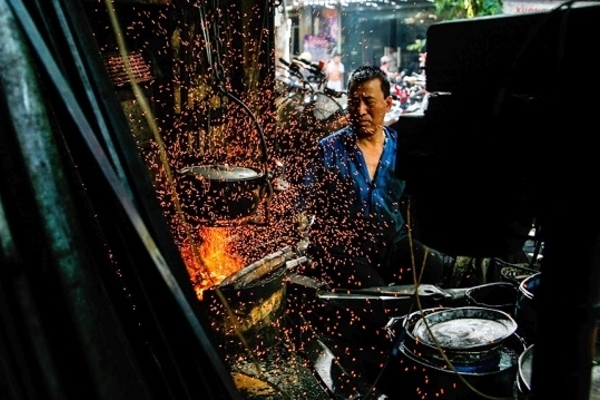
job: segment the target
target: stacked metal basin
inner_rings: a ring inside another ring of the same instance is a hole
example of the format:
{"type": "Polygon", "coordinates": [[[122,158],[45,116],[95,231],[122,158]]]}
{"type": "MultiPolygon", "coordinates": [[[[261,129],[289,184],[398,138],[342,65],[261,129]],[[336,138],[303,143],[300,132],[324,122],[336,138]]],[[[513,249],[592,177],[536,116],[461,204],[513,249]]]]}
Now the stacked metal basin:
{"type": "Polygon", "coordinates": [[[431,308],[415,312],[404,317],[393,351],[394,364],[386,374],[383,384],[390,396],[401,395],[403,399],[435,399],[440,398],[461,400],[480,399],[486,396],[494,396],[507,397],[512,396],[518,367],[518,358],[525,348],[525,342],[515,333],[517,325],[510,315],[502,311],[481,307],[431,308]]]}

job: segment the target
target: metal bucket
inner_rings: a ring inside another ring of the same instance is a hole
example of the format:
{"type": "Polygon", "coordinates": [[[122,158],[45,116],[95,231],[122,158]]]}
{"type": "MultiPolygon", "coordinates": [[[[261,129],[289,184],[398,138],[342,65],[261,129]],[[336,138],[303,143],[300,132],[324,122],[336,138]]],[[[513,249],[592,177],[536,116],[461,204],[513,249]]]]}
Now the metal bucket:
{"type": "Polygon", "coordinates": [[[529,277],[522,281],[519,287],[520,296],[515,307],[514,317],[518,325],[517,333],[525,339],[527,343],[531,344],[535,342],[535,337],[537,330],[537,307],[538,309],[537,301],[535,296],[541,279],[541,272],[529,277]]]}
{"type": "Polygon", "coordinates": [[[265,349],[275,344],[282,334],[281,327],[286,301],[286,277],[287,268],[281,267],[258,280],[242,288],[235,288],[231,285],[210,288],[204,294],[213,331],[218,335],[217,341],[224,345],[235,346],[243,346],[240,336],[244,338],[245,343],[255,349],[265,349]]]}
{"type": "Polygon", "coordinates": [[[397,392],[400,398],[410,400],[435,399],[442,398],[448,400],[472,400],[484,398],[480,393],[484,395],[507,398],[513,394],[514,379],[517,369],[518,351],[507,346],[503,347],[500,352],[500,359],[492,367],[488,366],[485,370],[471,372],[461,371],[456,372],[448,368],[433,364],[426,359],[414,353],[401,344],[398,350],[397,381],[400,387],[397,392]]]}
{"type": "MultiPolygon", "coordinates": [[[[528,395],[532,393],[531,384],[533,352],[534,346],[533,344],[527,347],[519,357],[518,364],[518,373],[516,382],[516,386],[519,393],[520,394],[528,395]]],[[[590,387],[589,400],[600,400],[600,365],[592,366],[590,387]]]]}

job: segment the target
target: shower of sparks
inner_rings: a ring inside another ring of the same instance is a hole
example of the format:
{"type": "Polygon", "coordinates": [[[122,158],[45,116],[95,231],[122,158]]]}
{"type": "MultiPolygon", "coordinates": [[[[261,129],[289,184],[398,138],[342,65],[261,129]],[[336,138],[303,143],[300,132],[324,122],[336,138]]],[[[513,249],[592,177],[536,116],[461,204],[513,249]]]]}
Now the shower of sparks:
{"type": "MultiPolygon", "coordinates": [[[[300,238],[294,224],[298,188],[311,154],[310,150],[318,140],[346,124],[343,108],[334,99],[320,94],[290,95],[287,85],[277,79],[258,81],[258,72],[266,67],[257,63],[270,33],[265,29],[244,27],[228,22],[262,18],[261,11],[255,8],[241,11],[238,5],[226,10],[218,8],[207,10],[209,20],[219,22],[220,36],[209,38],[220,58],[209,64],[206,39],[202,37],[200,23],[194,18],[186,18],[171,7],[147,7],[129,3],[125,6],[115,3],[115,7],[127,12],[122,15],[123,33],[132,51],[146,59],[155,80],[141,83],[153,108],[152,112],[164,141],[169,162],[168,169],[162,157],[157,156],[160,143],[153,139],[136,137],[141,153],[153,175],[157,196],[179,249],[197,297],[201,301],[206,291],[252,262],[285,246],[295,246],[300,238]],[[182,219],[174,205],[173,189],[187,211],[202,212],[210,200],[201,196],[188,197],[166,177],[169,168],[175,171],[190,165],[224,164],[255,167],[273,173],[276,160],[284,167],[278,173],[291,185],[286,190],[261,198],[260,211],[268,210],[268,219],[264,225],[247,225],[223,227],[200,226],[191,214],[182,219]],[[228,90],[239,86],[231,83],[243,65],[245,92],[236,94],[253,112],[264,132],[268,154],[267,166],[263,162],[260,133],[251,115],[215,87],[215,72],[229,74],[221,84],[228,90]]],[[[379,345],[387,343],[390,339],[381,327],[375,329],[360,315],[369,313],[368,309],[323,310],[304,298],[297,310],[294,303],[285,312],[285,318],[296,318],[299,313],[315,319],[310,322],[324,331],[318,333],[343,342],[349,330],[370,337],[371,342],[358,345],[334,344],[331,350],[338,355],[336,363],[348,370],[348,381],[340,382],[340,386],[353,393],[362,390],[357,385],[364,371],[354,365],[366,353],[380,358],[385,355],[379,345]]],[[[446,395],[443,388],[433,393],[434,380],[429,371],[399,359],[397,369],[411,375],[419,375],[422,380],[416,381],[415,391],[427,399],[432,392],[435,399],[446,395]]],[[[97,18],[91,18],[102,54],[112,54],[120,50],[111,38],[112,31],[100,8],[86,1],[97,18]]],[[[315,334],[314,328],[308,323],[295,326],[275,325],[283,337],[310,337],[315,334]]],[[[127,115],[134,134],[139,135],[148,131],[144,118],[150,111],[144,109],[142,114],[128,110],[127,115]]],[[[262,347],[256,356],[269,358],[268,343],[261,343],[262,347]]],[[[301,351],[306,343],[294,343],[285,344],[301,351]]],[[[358,250],[348,247],[348,253],[355,256],[358,250]]],[[[283,355],[278,355],[275,361],[283,363],[283,355]]],[[[342,241],[347,239],[341,236],[332,239],[342,241]]],[[[137,102],[132,102],[131,109],[137,108],[137,102]]],[[[381,362],[376,368],[386,368],[381,362]]],[[[338,202],[343,203],[344,192],[338,202]]],[[[270,373],[277,374],[278,367],[270,373]]]]}

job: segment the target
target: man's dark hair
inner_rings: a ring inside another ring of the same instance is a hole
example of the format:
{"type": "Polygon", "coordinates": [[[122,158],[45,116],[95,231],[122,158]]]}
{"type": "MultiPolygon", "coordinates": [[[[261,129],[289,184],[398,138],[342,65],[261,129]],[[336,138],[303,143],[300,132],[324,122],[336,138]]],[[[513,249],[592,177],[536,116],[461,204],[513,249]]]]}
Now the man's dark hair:
{"type": "Polygon", "coordinates": [[[350,92],[356,86],[365,82],[375,79],[379,80],[380,84],[384,97],[390,96],[390,82],[385,72],[378,67],[369,65],[365,65],[359,67],[350,75],[347,87],[347,92],[350,92]]]}

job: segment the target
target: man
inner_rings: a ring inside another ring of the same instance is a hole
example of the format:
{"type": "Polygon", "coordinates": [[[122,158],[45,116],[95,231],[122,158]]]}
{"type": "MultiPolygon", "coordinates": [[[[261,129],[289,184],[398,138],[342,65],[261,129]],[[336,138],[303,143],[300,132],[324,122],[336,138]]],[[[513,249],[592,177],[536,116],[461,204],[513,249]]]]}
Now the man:
{"type": "Polygon", "coordinates": [[[390,72],[389,69],[390,57],[386,55],[385,55],[381,57],[380,62],[380,69],[386,73],[387,76],[390,72]]]}
{"type": "Polygon", "coordinates": [[[310,165],[304,181],[302,198],[305,203],[305,212],[316,217],[310,235],[309,256],[313,262],[312,269],[305,273],[325,279],[332,287],[349,288],[384,286],[391,284],[429,283],[436,284],[440,281],[443,270],[443,260],[440,254],[418,242],[409,235],[403,216],[402,204],[405,182],[397,177],[395,172],[398,132],[384,125],[385,115],[392,105],[389,82],[384,72],[377,66],[361,66],[351,74],[347,88],[348,100],[349,124],[319,141],[315,161],[310,165]]]}
{"type": "Polygon", "coordinates": [[[326,87],[335,91],[342,92],[344,88],[344,76],[345,70],[344,65],[341,60],[341,53],[335,52],[331,60],[327,63],[326,70],[326,87]]]}

